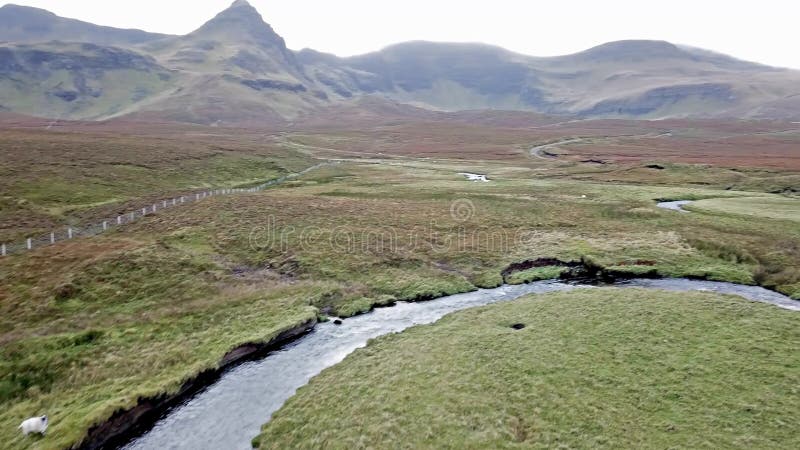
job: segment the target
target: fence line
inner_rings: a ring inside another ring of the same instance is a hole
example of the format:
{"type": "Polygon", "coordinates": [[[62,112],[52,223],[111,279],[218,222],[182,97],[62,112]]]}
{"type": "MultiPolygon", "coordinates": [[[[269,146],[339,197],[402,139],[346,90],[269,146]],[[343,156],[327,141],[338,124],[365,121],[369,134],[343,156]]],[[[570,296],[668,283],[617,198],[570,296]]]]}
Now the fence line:
{"type": "Polygon", "coordinates": [[[257,192],[303,175],[313,170],[336,163],[326,162],[309,167],[299,172],[294,173],[248,188],[213,189],[197,193],[163,200],[138,210],[108,218],[99,222],[81,227],[68,226],[64,229],[52,231],[48,234],[37,237],[30,237],[21,242],[14,243],[12,242],[0,244],[0,257],[32,250],[79,237],[88,237],[95,236],[111,229],[125,225],[163,209],[167,209],[185,204],[192,203],[215,196],[257,192]]]}

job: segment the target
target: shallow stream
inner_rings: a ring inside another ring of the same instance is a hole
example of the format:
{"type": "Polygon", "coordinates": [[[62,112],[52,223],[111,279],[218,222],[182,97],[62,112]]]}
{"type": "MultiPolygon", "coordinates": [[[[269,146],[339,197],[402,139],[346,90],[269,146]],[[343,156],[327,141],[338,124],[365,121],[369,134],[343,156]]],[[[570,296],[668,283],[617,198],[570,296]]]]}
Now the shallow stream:
{"type": "MultiPolygon", "coordinates": [[[[370,313],[345,320],[341,326],[331,322],[319,324],[313,331],[261,360],[245,363],[227,372],[214,384],[166,415],[147,433],[128,445],[125,449],[251,449],[251,439],[259,433],[261,425],[300,388],[321,371],[342,361],[348,354],[365,345],[369,339],[383,335],[402,331],[414,325],[433,323],[449,313],[473,307],[513,300],[525,295],[567,290],[588,286],[570,284],[554,281],[542,281],[524,285],[506,286],[450,296],[424,302],[400,303],[393,307],[377,309],[370,313]]],[[[635,279],[616,284],[621,287],[638,287],[678,291],[708,291],[737,295],[753,301],[769,303],[781,308],[800,311],[800,303],[780,294],[758,287],[716,282],[681,279],[635,279]]]]}

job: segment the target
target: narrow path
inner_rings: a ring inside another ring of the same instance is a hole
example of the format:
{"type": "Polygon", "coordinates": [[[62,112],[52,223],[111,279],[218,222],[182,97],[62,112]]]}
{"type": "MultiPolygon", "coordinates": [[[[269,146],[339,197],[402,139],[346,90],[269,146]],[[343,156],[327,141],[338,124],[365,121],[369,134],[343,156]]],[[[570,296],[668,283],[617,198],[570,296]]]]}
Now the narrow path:
{"type": "Polygon", "coordinates": [[[571,139],[559,141],[552,143],[538,146],[531,148],[530,155],[537,158],[547,160],[552,160],[557,158],[555,156],[547,155],[546,151],[553,148],[574,143],[582,142],[586,139],[582,138],[571,138],[571,139]]]}
{"type": "Polygon", "coordinates": [[[530,149],[530,155],[539,159],[552,160],[557,158],[557,156],[546,155],[547,150],[565,145],[573,144],[587,141],[590,139],[594,141],[603,141],[612,139],[627,138],[655,138],[670,137],[673,135],[673,131],[666,131],[664,132],[656,132],[644,134],[615,135],[613,136],[593,136],[587,137],[571,138],[547,144],[537,146],[530,149]]]}

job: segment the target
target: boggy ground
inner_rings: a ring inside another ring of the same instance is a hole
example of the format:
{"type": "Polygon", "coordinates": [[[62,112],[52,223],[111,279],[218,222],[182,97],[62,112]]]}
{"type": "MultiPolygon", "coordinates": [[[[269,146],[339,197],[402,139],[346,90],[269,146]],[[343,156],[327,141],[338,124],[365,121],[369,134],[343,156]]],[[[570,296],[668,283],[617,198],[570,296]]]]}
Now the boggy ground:
{"type": "MultiPolygon", "coordinates": [[[[349,132],[313,134],[313,141],[305,130],[298,141],[298,134],[273,135],[260,158],[280,165],[275,173],[297,170],[322,160],[337,159],[339,163],[262,193],[219,197],[159,213],[114,232],[0,259],[0,440],[12,448],[64,448],[82,440],[89,426],[107,419],[116,409],[132,407],[139,397],[177,391],[184,380],[218,363],[225,353],[243,343],[265,341],[287,329],[322,315],[350,316],[393,301],[422,299],[501,284],[503,270],[512,263],[543,257],[578,260],[634,274],[655,271],[664,276],[691,276],[764,285],[800,298],[800,228],[791,220],[698,208],[692,215],[656,209],[654,198],[741,198],[796,202],[791,196],[768,194],[753,184],[747,192],[729,189],[715,178],[727,168],[714,168],[696,173],[712,184],[700,187],[674,175],[654,175],[652,185],[592,178],[579,163],[538,160],[528,156],[528,143],[512,148],[505,157],[477,160],[452,147],[448,157],[427,159],[393,153],[397,134],[350,154],[335,148],[355,139],[349,132]],[[36,414],[49,414],[52,422],[46,439],[22,438],[15,429],[21,420],[36,414]],[[488,173],[491,183],[470,183],[457,172],[488,173]]],[[[149,170],[165,178],[160,189],[171,191],[205,183],[202,174],[215,172],[199,157],[201,170],[187,181],[169,180],[167,174],[183,166],[180,158],[149,170]]],[[[263,136],[244,135],[240,141],[227,136],[225,146],[239,145],[234,161],[242,161],[263,136]]],[[[72,189],[92,191],[95,175],[70,179],[72,189]]],[[[242,182],[272,174],[241,163],[242,182]]],[[[22,163],[8,189],[24,198],[14,183],[21,179],[22,163]]],[[[90,206],[75,218],[107,212],[90,206]]],[[[63,162],[57,170],[70,174],[79,173],[63,162]]],[[[70,196],[53,204],[74,207],[70,196]]],[[[156,150],[168,137],[154,136],[156,150]]],[[[523,282],[531,273],[506,280],[523,282]]],[[[130,157],[121,145],[117,158],[130,157]]],[[[46,139],[29,145],[45,147],[46,139]]]]}
{"type": "Polygon", "coordinates": [[[800,314],[734,297],[705,293],[674,293],[633,289],[603,288],[531,296],[511,302],[453,313],[435,324],[412,328],[402,333],[380,337],[313,379],[280,409],[253,442],[261,449],[306,448],[738,448],[785,449],[800,446],[800,436],[791,428],[791,417],[799,407],[800,358],[795,347],[800,337],[800,314]]]}
{"type": "Polygon", "coordinates": [[[88,127],[76,130],[68,127],[0,128],[0,242],[19,241],[27,237],[35,237],[66,225],[81,226],[93,220],[104,219],[136,210],[160,200],[202,189],[245,186],[297,171],[314,164],[314,159],[276,144],[273,136],[234,130],[217,130],[175,125],[169,134],[157,128],[137,134],[118,132],[112,125],[88,127]]]}

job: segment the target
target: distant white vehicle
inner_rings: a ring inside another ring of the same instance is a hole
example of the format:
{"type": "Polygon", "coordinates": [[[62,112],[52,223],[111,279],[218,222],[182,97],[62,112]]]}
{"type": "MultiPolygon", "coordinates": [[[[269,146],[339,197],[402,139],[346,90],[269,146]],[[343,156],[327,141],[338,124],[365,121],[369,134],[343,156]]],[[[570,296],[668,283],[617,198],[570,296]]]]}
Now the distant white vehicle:
{"type": "Polygon", "coordinates": [[[460,175],[466,176],[469,181],[480,182],[489,182],[489,181],[486,175],[477,174],[469,173],[460,173],[460,175]]]}
{"type": "Polygon", "coordinates": [[[32,433],[38,433],[44,435],[48,426],[48,418],[45,414],[45,416],[37,417],[30,418],[26,420],[18,427],[23,433],[26,436],[32,433]]]}

